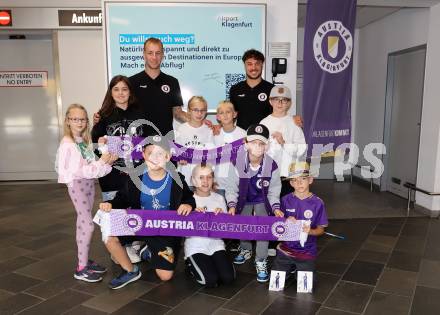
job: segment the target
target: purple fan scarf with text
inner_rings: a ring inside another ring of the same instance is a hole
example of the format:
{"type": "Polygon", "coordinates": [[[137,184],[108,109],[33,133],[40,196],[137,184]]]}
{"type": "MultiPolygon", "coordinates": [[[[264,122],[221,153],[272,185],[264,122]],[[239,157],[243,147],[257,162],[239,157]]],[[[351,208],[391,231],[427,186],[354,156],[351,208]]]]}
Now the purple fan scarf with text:
{"type": "MultiPolygon", "coordinates": [[[[190,163],[195,164],[206,162],[214,165],[230,161],[236,159],[238,152],[243,146],[244,140],[240,139],[233,142],[217,148],[200,150],[191,148],[188,148],[174,142],[169,142],[170,149],[173,161],[177,161],[184,160],[190,163]]],[[[133,160],[142,160],[142,143],[145,138],[141,137],[130,137],[126,136],[122,137],[110,136],[107,139],[107,146],[110,153],[118,155],[121,158],[126,158],[130,155],[133,160]]]]}
{"type": "Polygon", "coordinates": [[[302,221],[299,220],[295,222],[288,221],[284,218],[255,216],[245,216],[224,214],[204,213],[193,212],[186,216],[178,215],[176,211],[168,211],[164,210],[158,211],[150,210],[114,209],[110,212],[98,211],[94,219],[95,222],[100,225],[103,236],[122,236],[126,235],[143,236],[154,236],[156,235],[186,237],[195,236],[217,238],[226,238],[246,240],[253,240],[296,241],[301,239],[302,221]]]}
{"type": "Polygon", "coordinates": [[[334,151],[341,143],[349,143],[351,138],[351,105],[352,83],[352,66],[356,9],[356,0],[308,0],[307,5],[307,10],[304,41],[304,50],[303,107],[304,133],[309,150],[307,156],[311,156],[313,145],[318,144],[324,145],[333,144],[329,151],[334,151]]]}

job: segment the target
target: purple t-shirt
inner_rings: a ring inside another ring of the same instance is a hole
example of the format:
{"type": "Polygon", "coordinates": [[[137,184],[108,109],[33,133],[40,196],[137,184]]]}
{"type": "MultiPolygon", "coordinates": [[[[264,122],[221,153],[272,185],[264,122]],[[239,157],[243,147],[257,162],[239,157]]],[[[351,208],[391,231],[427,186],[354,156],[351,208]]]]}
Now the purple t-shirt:
{"type": "Polygon", "coordinates": [[[264,202],[264,198],[262,192],[262,184],[260,175],[262,170],[261,164],[259,168],[260,169],[256,170],[249,169],[250,180],[246,199],[246,203],[251,204],[263,203],[264,202]]]}
{"type": "MultiPolygon", "coordinates": [[[[292,193],[291,193],[281,198],[281,211],[283,211],[286,217],[292,216],[299,220],[311,220],[311,229],[315,229],[318,226],[328,226],[328,221],[324,203],[320,198],[313,194],[308,198],[301,200],[292,193]]],[[[317,236],[308,235],[307,241],[305,243],[303,248],[299,241],[284,242],[280,245],[280,249],[287,255],[296,257],[300,259],[314,259],[317,255],[317,236]]]]}

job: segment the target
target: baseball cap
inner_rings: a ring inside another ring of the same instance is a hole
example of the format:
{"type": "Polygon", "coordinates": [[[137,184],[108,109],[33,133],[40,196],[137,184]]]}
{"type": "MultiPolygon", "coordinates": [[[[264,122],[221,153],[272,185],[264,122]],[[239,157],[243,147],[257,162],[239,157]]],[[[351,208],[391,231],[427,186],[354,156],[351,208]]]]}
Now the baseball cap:
{"type": "Polygon", "coordinates": [[[269,98],[281,97],[291,99],[291,93],[290,89],[287,86],[283,85],[275,85],[271,90],[269,98]]]}
{"type": "Polygon", "coordinates": [[[155,145],[159,146],[165,150],[169,152],[170,150],[170,145],[168,137],[160,135],[160,134],[153,132],[151,132],[146,138],[143,147],[143,149],[150,145],[155,145]]]}
{"type": "Polygon", "coordinates": [[[246,134],[246,139],[247,141],[260,140],[266,144],[269,142],[269,132],[268,128],[264,125],[260,124],[255,124],[248,127],[246,134]]]}
{"type": "Polygon", "coordinates": [[[311,176],[310,171],[310,167],[308,163],[306,162],[292,162],[289,166],[289,170],[288,175],[285,179],[289,180],[295,178],[303,177],[307,177],[311,176]]]}

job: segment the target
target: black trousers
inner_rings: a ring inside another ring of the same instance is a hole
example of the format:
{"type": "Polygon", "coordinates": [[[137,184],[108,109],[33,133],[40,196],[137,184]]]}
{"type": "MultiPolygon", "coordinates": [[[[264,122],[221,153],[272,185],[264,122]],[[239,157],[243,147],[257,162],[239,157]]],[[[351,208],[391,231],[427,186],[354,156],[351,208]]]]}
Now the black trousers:
{"type": "Polygon", "coordinates": [[[188,270],[198,283],[207,287],[216,287],[218,283],[229,284],[235,279],[235,270],[232,263],[229,260],[225,250],[215,252],[212,256],[199,253],[187,257],[185,262],[188,270]]]}

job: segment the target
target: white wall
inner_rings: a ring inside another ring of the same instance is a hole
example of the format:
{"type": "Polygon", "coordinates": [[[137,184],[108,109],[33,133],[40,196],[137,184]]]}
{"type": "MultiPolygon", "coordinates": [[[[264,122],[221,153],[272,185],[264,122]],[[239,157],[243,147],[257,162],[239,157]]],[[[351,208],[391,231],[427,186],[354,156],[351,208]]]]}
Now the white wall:
{"type": "Polygon", "coordinates": [[[88,112],[90,118],[101,106],[104,95],[106,91],[105,62],[104,48],[102,34],[102,30],[59,30],[57,33],[59,57],[61,94],[62,107],[64,116],[66,108],[73,103],[79,103],[85,106],[88,112]]]}
{"type": "MultiPolygon", "coordinates": [[[[78,102],[86,106],[90,115],[99,109],[106,89],[104,50],[102,30],[59,30],[58,34],[61,77],[61,96],[64,109],[73,102],[78,102]]],[[[288,61],[287,74],[277,77],[294,91],[296,84],[296,57],[297,35],[296,31],[297,23],[297,0],[288,1],[278,0],[241,0],[240,3],[267,3],[267,34],[266,39],[267,43],[275,41],[291,42],[291,52],[288,61]]],[[[271,60],[267,49],[266,79],[271,80],[271,60]]],[[[221,2],[237,3],[237,0],[225,0],[221,2]]],[[[186,0],[174,0],[178,2],[189,2],[186,0]]]]}
{"type": "MultiPolygon", "coordinates": [[[[366,144],[377,142],[383,144],[386,82],[387,76],[387,62],[388,54],[394,52],[424,44],[427,40],[429,17],[429,9],[403,9],[385,18],[361,28],[357,37],[359,44],[356,56],[356,75],[354,91],[356,94],[353,99],[353,114],[354,141],[359,147],[361,153],[366,144]]],[[[379,184],[379,178],[374,183],[379,184]]]]}
{"type": "MultiPolygon", "coordinates": [[[[421,133],[418,168],[417,186],[431,192],[440,192],[440,106],[439,102],[440,98],[440,92],[439,88],[440,76],[439,70],[440,66],[440,4],[430,8],[429,17],[429,29],[427,43],[427,48],[425,78],[425,83],[423,99],[423,106],[421,126],[421,133]]],[[[433,197],[420,193],[416,193],[416,202],[422,206],[435,212],[440,211],[440,196],[433,197]]]]}

